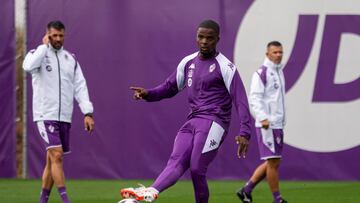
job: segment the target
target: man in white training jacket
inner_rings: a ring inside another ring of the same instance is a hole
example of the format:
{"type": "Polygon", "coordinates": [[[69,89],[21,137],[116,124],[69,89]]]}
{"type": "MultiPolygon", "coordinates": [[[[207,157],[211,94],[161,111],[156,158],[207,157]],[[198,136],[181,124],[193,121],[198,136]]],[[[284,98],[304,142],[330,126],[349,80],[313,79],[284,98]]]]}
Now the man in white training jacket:
{"type": "Polygon", "coordinates": [[[40,134],[47,150],[46,161],[46,165],[43,172],[42,181],[42,189],[39,203],[47,203],[53,183],[57,188],[63,203],[70,203],[66,192],[64,172],[63,171],[63,155],[70,152],[69,144],[69,135],[71,124],[71,120],[73,109],[73,100],[76,99],[84,116],[85,131],[92,132],[94,128],[93,111],[93,106],[89,99],[88,89],[80,65],[72,54],[63,49],[64,38],[65,34],[65,27],[63,23],[59,21],[48,22],[47,31],[43,39],[43,44],[32,50],[26,56],[23,65],[24,70],[32,74],[33,100],[33,119],[36,123],[40,134]]]}
{"type": "Polygon", "coordinates": [[[283,54],[283,49],[281,43],[277,41],[268,42],[266,56],[263,64],[253,75],[251,83],[249,101],[252,113],[255,119],[255,124],[258,141],[260,157],[264,162],[256,168],[250,180],[237,193],[238,197],[245,203],[253,202],[251,194],[257,183],[258,183],[266,177],[273,196],[274,203],[287,203],[281,196],[279,188],[279,177],[278,170],[281,159],[283,144],[283,129],[285,125],[285,106],[284,102],[285,96],[285,82],[281,62],[283,54]]]}

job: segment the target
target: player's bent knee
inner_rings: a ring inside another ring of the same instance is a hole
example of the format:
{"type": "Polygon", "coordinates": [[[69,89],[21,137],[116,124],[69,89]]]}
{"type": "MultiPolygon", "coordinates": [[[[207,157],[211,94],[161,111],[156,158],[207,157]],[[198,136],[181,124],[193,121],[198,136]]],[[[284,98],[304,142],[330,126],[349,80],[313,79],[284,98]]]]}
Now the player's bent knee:
{"type": "Polygon", "coordinates": [[[51,162],[54,163],[54,162],[57,163],[62,162],[63,158],[63,152],[60,150],[51,149],[49,150],[50,158],[51,162]]]}

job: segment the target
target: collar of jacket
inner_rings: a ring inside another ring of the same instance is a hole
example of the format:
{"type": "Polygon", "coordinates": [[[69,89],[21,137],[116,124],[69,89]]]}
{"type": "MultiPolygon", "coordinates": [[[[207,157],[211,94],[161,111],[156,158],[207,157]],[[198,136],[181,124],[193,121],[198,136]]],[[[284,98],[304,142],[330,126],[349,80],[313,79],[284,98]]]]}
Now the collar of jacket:
{"type": "Polygon", "coordinates": [[[63,46],[58,50],[54,48],[51,44],[52,43],[48,43],[48,46],[51,51],[55,52],[59,52],[63,50],[63,46]]]}
{"type": "Polygon", "coordinates": [[[281,64],[275,64],[271,61],[267,58],[269,57],[265,57],[265,59],[263,65],[269,68],[271,68],[277,70],[281,69],[283,66],[283,64],[279,63],[281,64]]]}

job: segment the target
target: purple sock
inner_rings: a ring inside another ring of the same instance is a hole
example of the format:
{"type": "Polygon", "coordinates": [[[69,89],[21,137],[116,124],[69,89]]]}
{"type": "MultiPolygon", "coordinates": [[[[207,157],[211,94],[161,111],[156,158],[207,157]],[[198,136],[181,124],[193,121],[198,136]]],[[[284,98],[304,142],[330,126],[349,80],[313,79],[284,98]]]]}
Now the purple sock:
{"type": "Polygon", "coordinates": [[[66,190],[66,187],[61,187],[57,189],[59,190],[58,191],[60,196],[62,200],[62,203],[70,203],[70,199],[69,201],[66,190]]]}
{"type": "Polygon", "coordinates": [[[251,193],[254,188],[256,184],[255,184],[250,180],[245,184],[244,189],[244,191],[247,193],[251,193]]]}
{"type": "Polygon", "coordinates": [[[43,188],[42,189],[42,190],[40,194],[40,198],[39,203],[47,203],[50,195],[51,190],[50,190],[43,188]]]}
{"type": "Polygon", "coordinates": [[[281,195],[279,191],[272,193],[273,197],[275,203],[280,203],[281,198],[282,200],[281,195]]]}

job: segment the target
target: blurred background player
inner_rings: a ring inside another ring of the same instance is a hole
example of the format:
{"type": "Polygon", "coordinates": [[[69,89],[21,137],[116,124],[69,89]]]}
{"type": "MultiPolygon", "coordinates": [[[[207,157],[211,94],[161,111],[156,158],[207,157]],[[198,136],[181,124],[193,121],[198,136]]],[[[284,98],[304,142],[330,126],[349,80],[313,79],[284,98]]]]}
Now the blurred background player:
{"type": "Polygon", "coordinates": [[[227,135],[231,116],[232,102],[235,106],[240,120],[239,126],[240,130],[238,135],[235,139],[239,145],[238,152],[238,156],[245,156],[250,136],[250,115],[246,93],[239,74],[236,68],[226,57],[216,50],[216,46],[220,39],[219,35],[220,31],[219,25],[215,22],[211,20],[205,20],[198,25],[197,30],[197,43],[199,51],[183,58],[179,64],[175,72],[168,77],[164,83],[152,89],[146,89],[139,87],[131,87],[134,92],[134,97],[137,101],[143,99],[149,102],[158,101],[162,99],[172,97],[185,88],[187,88],[188,100],[190,105],[191,111],[186,122],[180,129],[175,139],[172,153],[166,167],[157,178],[151,187],[129,188],[122,189],[121,193],[123,197],[134,196],[136,199],[151,202],[157,198],[158,194],[177,182],[187,169],[190,169],[191,176],[195,193],[195,197],[196,203],[207,203],[209,198],[209,192],[206,177],[207,168],[216,156],[219,147],[227,135]]]}
{"type": "Polygon", "coordinates": [[[70,144],[69,136],[73,109],[73,100],[76,99],[79,104],[81,110],[85,115],[84,122],[85,128],[88,132],[92,132],[94,128],[94,121],[92,117],[93,110],[93,106],[89,99],[87,85],[80,66],[74,56],[63,48],[65,33],[65,27],[63,23],[59,21],[53,21],[47,24],[47,32],[43,38],[43,44],[38,46],[35,50],[31,50],[26,56],[23,65],[24,70],[32,74],[33,101],[33,119],[37,124],[39,132],[45,144],[47,152],[46,159],[46,165],[43,172],[42,181],[42,189],[39,202],[44,203],[48,202],[51,189],[54,183],[57,188],[63,203],[69,203],[65,185],[65,178],[63,170],[63,154],[70,152],[69,144],[70,144]]]}
{"type": "Polygon", "coordinates": [[[283,53],[283,49],[281,43],[277,41],[268,42],[265,61],[262,66],[253,74],[251,83],[249,101],[252,112],[256,121],[255,123],[259,149],[261,159],[266,161],[257,167],[250,179],[243,188],[240,189],[237,193],[238,197],[245,203],[252,202],[251,192],[258,183],[266,177],[275,203],[287,203],[281,196],[279,188],[279,176],[278,169],[280,164],[283,145],[283,129],[285,125],[285,82],[281,64],[283,53]]]}

